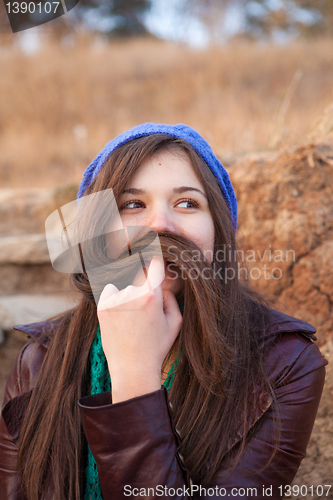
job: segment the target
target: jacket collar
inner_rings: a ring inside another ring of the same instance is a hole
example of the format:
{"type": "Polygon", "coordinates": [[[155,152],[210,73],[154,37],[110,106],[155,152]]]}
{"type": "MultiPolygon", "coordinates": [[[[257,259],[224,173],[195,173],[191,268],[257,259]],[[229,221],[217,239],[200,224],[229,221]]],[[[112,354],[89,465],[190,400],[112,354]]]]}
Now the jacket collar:
{"type": "Polygon", "coordinates": [[[316,328],[307,322],[303,320],[282,313],[268,307],[269,313],[269,320],[266,326],[266,336],[274,335],[283,332],[290,332],[290,331],[299,333],[311,340],[317,340],[317,337],[315,336],[316,328]]]}
{"type": "Polygon", "coordinates": [[[53,338],[58,325],[60,323],[60,319],[56,318],[58,319],[50,320],[23,325],[15,325],[13,330],[18,330],[23,332],[27,334],[31,338],[35,341],[39,343],[46,348],[48,348],[53,338]]]}

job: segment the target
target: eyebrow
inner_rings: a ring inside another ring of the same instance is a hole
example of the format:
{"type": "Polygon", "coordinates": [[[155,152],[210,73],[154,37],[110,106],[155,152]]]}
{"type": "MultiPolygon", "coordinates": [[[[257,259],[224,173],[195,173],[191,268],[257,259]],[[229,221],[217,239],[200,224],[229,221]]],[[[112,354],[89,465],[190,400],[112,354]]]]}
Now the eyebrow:
{"type": "MultiPolygon", "coordinates": [[[[201,190],[197,188],[189,186],[180,186],[182,187],[177,187],[173,189],[173,192],[177,194],[181,194],[185,192],[192,191],[198,192],[206,198],[207,198],[206,194],[201,190]]],[[[124,189],[121,194],[121,195],[127,193],[135,195],[140,195],[148,193],[143,189],[137,188],[127,188],[129,189],[124,189]]]]}

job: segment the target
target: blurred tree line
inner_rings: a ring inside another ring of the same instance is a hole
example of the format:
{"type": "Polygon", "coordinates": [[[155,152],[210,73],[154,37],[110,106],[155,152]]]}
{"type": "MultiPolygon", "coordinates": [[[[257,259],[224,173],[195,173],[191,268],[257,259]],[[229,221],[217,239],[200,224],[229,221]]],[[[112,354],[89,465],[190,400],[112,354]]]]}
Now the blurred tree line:
{"type": "MultiPolygon", "coordinates": [[[[242,26],[234,36],[244,36],[257,39],[266,37],[276,30],[291,32],[302,35],[333,34],[333,0],[175,0],[177,9],[181,15],[195,17],[209,30],[218,34],[221,29],[221,23],[229,10],[233,8],[242,13],[242,26]]],[[[79,0],[78,4],[72,9],[70,16],[62,16],[53,21],[55,30],[61,34],[72,29],[74,24],[88,31],[101,32],[111,37],[145,36],[150,34],[145,24],[145,16],[157,0],[79,0]]],[[[0,33],[10,29],[4,5],[10,0],[0,0],[0,33]]],[[[36,4],[41,0],[33,0],[36,4]]]]}
{"type": "Polygon", "coordinates": [[[257,39],[268,38],[275,30],[296,35],[311,36],[327,34],[333,36],[333,0],[184,0],[183,7],[184,13],[194,15],[219,35],[221,28],[221,20],[227,23],[227,13],[233,11],[233,15],[237,17],[240,25],[235,36],[257,39]]]}
{"type": "Polygon", "coordinates": [[[103,31],[113,37],[118,37],[139,36],[148,35],[149,33],[144,24],[144,15],[151,7],[152,0],[80,0],[78,5],[74,12],[76,21],[81,24],[86,25],[97,32],[99,24],[103,31]],[[91,16],[93,16],[93,22],[91,22],[91,16]]]}

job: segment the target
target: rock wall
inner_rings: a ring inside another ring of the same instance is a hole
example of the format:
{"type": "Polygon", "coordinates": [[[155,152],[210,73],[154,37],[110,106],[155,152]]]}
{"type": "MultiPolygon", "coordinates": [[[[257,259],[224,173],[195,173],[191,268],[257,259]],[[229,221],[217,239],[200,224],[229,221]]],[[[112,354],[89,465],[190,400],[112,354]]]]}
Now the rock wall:
{"type": "Polygon", "coordinates": [[[5,384],[11,367],[19,351],[28,340],[25,334],[12,330],[13,324],[23,324],[44,319],[72,306],[75,300],[69,286],[68,275],[56,272],[51,266],[45,236],[45,218],[58,207],[74,199],[77,188],[72,185],[53,189],[0,189],[0,398],[2,402],[5,384]]]}
{"type": "Polygon", "coordinates": [[[326,369],[326,377],[325,384],[321,400],[313,430],[307,450],[307,455],[301,464],[300,468],[292,484],[299,486],[303,485],[307,486],[308,490],[306,496],[297,495],[297,498],[304,498],[307,500],[312,500],[315,498],[333,498],[333,475],[332,471],[333,457],[333,342],[331,341],[320,349],[325,356],[329,363],[326,369]],[[317,494],[317,485],[332,485],[328,495],[326,497],[327,487],[324,491],[324,495],[320,495],[320,487],[317,494]],[[313,493],[308,487],[314,486],[313,493]]]}
{"type": "Polygon", "coordinates": [[[307,453],[295,478],[293,485],[314,486],[313,495],[310,489],[305,497],[299,494],[290,498],[320,498],[315,487],[322,485],[332,485],[328,496],[325,488],[322,497],[333,498],[333,332],[333,144],[309,145],[291,152],[284,152],[272,158],[260,155],[240,161],[229,168],[229,173],[237,195],[239,210],[238,240],[244,262],[243,277],[247,276],[254,287],[267,294],[272,300],[276,309],[309,322],[317,328],[318,345],[329,362],[323,394],[307,453]]]}
{"type": "Polygon", "coordinates": [[[275,308],[287,314],[296,316],[316,326],[319,346],[333,338],[333,278],[332,268],[333,246],[333,144],[317,145],[312,144],[292,152],[282,153],[273,160],[257,157],[251,160],[246,159],[230,167],[229,173],[234,186],[239,204],[239,224],[237,234],[244,261],[248,271],[242,269],[241,276],[247,275],[253,286],[264,292],[275,301],[275,308]]]}

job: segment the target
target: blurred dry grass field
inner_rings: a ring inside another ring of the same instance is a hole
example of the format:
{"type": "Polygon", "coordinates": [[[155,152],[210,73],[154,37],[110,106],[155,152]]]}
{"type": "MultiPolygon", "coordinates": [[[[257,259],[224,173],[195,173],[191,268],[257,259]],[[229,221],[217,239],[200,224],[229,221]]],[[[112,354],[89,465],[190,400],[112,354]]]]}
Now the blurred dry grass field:
{"type": "Polygon", "coordinates": [[[287,46],[275,46],[238,42],[225,47],[195,50],[179,45],[151,40],[135,40],[102,45],[86,39],[71,47],[47,43],[39,53],[28,57],[18,51],[5,48],[0,49],[0,150],[0,187],[45,187],[79,181],[83,170],[105,143],[119,133],[137,124],[147,121],[171,123],[183,122],[196,128],[212,145],[214,149],[222,158],[231,153],[236,155],[248,152],[300,145],[313,140],[313,134],[326,135],[332,129],[333,77],[333,39],[298,40],[287,46]]]}

